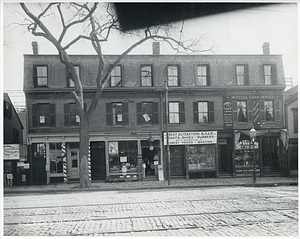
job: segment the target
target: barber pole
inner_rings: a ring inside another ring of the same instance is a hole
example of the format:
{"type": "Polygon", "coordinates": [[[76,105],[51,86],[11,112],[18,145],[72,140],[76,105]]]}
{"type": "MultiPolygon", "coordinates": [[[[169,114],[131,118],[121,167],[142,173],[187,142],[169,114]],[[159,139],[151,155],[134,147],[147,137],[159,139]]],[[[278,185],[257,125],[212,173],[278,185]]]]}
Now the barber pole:
{"type": "Polygon", "coordinates": [[[43,155],[46,160],[46,146],[45,142],[42,146],[43,154],[43,155]]]}
{"type": "Polygon", "coordinates": [[[64,179],[64,183],[66,183],[68,179],[67,178],[67,163],[66,152],[66,148],[65,144],[62,144],[61,147],[61,153],[63,164],[63,171],[64,179]]]}
{"type": "Polygon", "coordinates": [[[89,179],[91,182],[91,159],[90,150],[90,146],[89,144],[88,153],[88,169],[89,179]]]}
{"type": "Polygon", "coordinates": [[[253,105],[253,121],[254,125],[258,125],[260,121],[260,108],[259,101],[255,101],[253,105]]]}

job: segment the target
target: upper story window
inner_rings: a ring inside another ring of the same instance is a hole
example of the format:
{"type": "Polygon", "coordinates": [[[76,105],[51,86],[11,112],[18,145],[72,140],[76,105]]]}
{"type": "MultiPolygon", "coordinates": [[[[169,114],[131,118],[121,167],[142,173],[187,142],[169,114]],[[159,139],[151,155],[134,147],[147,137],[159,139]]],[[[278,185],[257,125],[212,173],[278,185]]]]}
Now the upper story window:
{"type": "Polygon", "coordinates": [[[293,112],[293,121],[294,133],[298,133],[298,108],[292,108],[293,112]]]}
{"type": "Polygon", "coordinates": [[[168,82],[167,81],[168,86],[179,86],[179,65],[168,65],[167,68],[167,80],[168,82]]]}
{"type": "Polygon", "coordinates": [[[233,121],[238,122],[248,122],[247,113],[247,101],[234,101],[236,102],[232,102],[233,114],[233,121]]]}
{"type": "Polygon", "coordinates": [[[266,85],[276,85],[276,65],[274,64],[266,64],[264,65],[263,66],[264,83],[266,85]]]}
{"type": "Polygon", "coordinates": [[[4,101],[4,117],[9,118],[13,117],[12,116],[12,107],[10,103],[6,101],[4,101]]]}
{"type": "Polygon", "coordinates": [[[35,65],[34,68],[34,86],[35,88],[42,87],[48,87],[48,66],[42,65],[35,65]]]}
{"type": "Polygon", "coordinates": [[[169,122],[170,124],[174,124],[185,123],[185,106],[184,102],[169,102],[169,122]]]}
{"type": "Polygon", "coordinates": [[[110,86],[113,87],[121,87],[122,85],[122,69],[121,65],[117,65],[112,71],[110,77],[110,86]]]}
{"type": "MultiPolygon", "coordinates": [[[[72,79],[72,75],[70,71],[68,69],[67,71],[67,87],[75,87],[74,81],[72,79]]],[[[80,78],[80,67],[79,65],[75,65],[75,67],[74,65],[75,71],[79,78],[80,78]]]]}
{"type": "Polygon", "coordinates": [[[157,124],[159,123],[158,110],[158,103],[156,102],[144,102],[140,103],[137,103],[137,124],[157,124]]]}
{"type": "Polygon", "coordinates": [[[67,103],[69,104],[64,104],[64,125],[67,126],[79,126],[80,124],[80,118],[78,114],[77,113],[76,104],[74,103],[67,103]]]}
{"type": "Polygon", "coordinates": [[[248,77],[248,65],[236,65],[236,84],[239,85],[249,85],[248,80],[249,82],[248,77]]]}
{"type": "Polygon", "coordinates": [[[266,121],[274,121],[274,112],[273,101],[264,101],[265,117],[266,121]]]}
{"type": "Polygon", "coordinates": [[[201,86],[209,86],[210,84],[210,78],[209,65],[205,64],[200,64],[202,65],[197,65],[196,76],[196,85],[201,86]]]}
{"type": "Polygon", "coordinates": [[[56,119],[55,104],[51,104],[44,103],[40,104],[33,104],[32,107],[32,126],[35,127],[55,127],[56,121],[56,119]]]}
{"type": "Polygon", "coordinates": [[[194,123],[210,123],[214,122],[214,102],[211,102],[201,101],[199,102],[194,102],[194,123]]]}
{"type": "Polygon", "coordinates": [[[153,78],[152,69],[152,65],[142,65],[141,68],[141,86],[153,86],[153,78]]]}
{"type": "Polygon", "coordinates": [[[129,124],[128,107],[128,103],[117,102],[115,103],[107,103],[106,106],[106,121],[107,125],[127,125],[129,124]]]}

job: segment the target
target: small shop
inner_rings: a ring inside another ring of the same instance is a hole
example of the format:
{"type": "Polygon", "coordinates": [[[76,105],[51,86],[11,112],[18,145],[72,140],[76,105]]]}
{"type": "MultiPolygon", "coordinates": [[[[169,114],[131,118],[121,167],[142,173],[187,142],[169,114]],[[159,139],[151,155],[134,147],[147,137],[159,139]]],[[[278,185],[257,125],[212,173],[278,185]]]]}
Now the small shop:
{"type": "MultiPolygon", "coordinates": [[[[217,148],[217,131],[198,131],[194,132],[169,132],[170,158],[170,175],[173,176],[183,175],[187,178],[197,178],[214,177],[218,177],[217,148]]],[[[164,132],[164,145],[167,145],[167,136],[164,132]]]]}

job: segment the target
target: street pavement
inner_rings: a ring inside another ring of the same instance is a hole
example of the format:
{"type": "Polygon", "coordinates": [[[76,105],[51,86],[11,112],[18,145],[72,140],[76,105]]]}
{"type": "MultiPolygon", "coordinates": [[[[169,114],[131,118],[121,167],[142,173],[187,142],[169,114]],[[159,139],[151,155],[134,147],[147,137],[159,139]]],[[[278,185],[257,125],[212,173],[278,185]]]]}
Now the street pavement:
{"type": "Polygon", "coordinates": [[[154,182],[147,182],[148,188],[137,187],[140,182],[131,182],[121,190],[120,183],[93,183],[93,190],[77,190],[75,184],[67,184],[70,190],[64,192],[52,193],[44,189],[51,186],[38,187],[41,193],[16,193],[4,194],[3,203],[4,203],[3,216],[4,221],[3,230],[4,237],[19,236],[25,237],[40,236],[46,237],[61,236],[92,236],[96,237],[111,236],[152,236],[157,237],[166,236],[187,237],[191,236],[206,237],[298,237],[298,187],[289,185],[296,182],[280,180],[272,179],[266,188],[267,181],[261,182],[253,187],[246,184],[241,186],[232,184],[228,188],[228,183],[223,185],[211,184],[204,184],[202,180],[196,180],[192,183],[189,179],[182,182],[171,181],[172,189],[167,186],[153,188],[154,182]],[[110,185],[110,189],[114,186],[116,190],[102,190],[102,185],[110,185]],[[190,187],[183,187],[183,182],[188,183],[190,187]],[[100,188],[95,189],[96,184],[100,188]]]}
{"type": "Polygon", "coordinates": [[[256,179],[256,183],[254,183],[251,177],[249,178],[217,178],[195,179],[171,179],[169,186],[167,181],[143,181],[121,182],[92,181],[92,188],[83,189],[79,188],[79,182],[72,182],[55,184],[43,185],[35,185],[27,186],[29,185],[20,186],[4,187],[3,194],[30,193],[54,193],[67,192],[90,191],[98,191],[121,190],[129,189],[132,190],[152,189],[173,188],[187,188],[210,187],[216,187],[220,186],[224,187],[239,186],[260,187],[265,186],[292,185],[298,185],[298,178],[294,177],[259,177],[256,179]]]}

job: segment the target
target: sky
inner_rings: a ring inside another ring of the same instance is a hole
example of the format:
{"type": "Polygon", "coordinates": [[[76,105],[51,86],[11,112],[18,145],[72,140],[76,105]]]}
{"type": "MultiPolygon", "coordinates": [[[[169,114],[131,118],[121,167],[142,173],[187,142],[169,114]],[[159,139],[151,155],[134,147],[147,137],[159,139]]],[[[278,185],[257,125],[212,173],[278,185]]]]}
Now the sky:
{"type": "MultiPolygon", "coordinates": [[[[285,74],[285,78],[293,77],[293,84],[298,85],[298,21],[297,16],[298,10],[298,5],[294,3],[288,4],[277,4],[268,6],[213,15],[206,17],[196,18],[184,21],[181,38],[185,40],[204,35],[202,45],[203,49],[207,49],[214,45],[214,51],[203,54],[262,54],[262,46],[264,42],[270,42],[270,54],[282,54],[285,74]]],[[[38,41],[40,54],[57,54],[54,47],[41,37],[34,37],[28,32],[24,26],[13,24],[17,22],[22,23],[23,18],[20,6],[16,3],[6,2],[2,7],[2,36],[3,46],[1,78],[2,88],[4,92],[8,93],[13,103],[20,105],[25,105],[25,100],[23,92],[23,54],[32,54],[31,41],[38,41]]],[[[135,38],[131,37],[127,38],[114,33],[106,44],[102,44],[103,54],[120,54],[128,47],[135,42],[135,38]]],[[[132,54],[152,54],[151,42],[147,42],[133,51],[132,54]]],[[[78,48],[74,48],[70,53],[75,54],[86,54],[90,52],[88,49],[89,43],[82,43],[78,48]]],[[[175,52],[168,49],[162,44],[161,54],[175,54],[175,52]]],[[[182,22],[178,23],[179,28],[175,31],[179,32],[182,26],[182,22]]]]}

